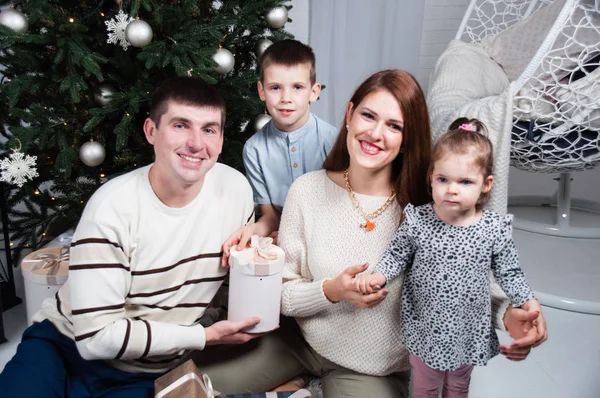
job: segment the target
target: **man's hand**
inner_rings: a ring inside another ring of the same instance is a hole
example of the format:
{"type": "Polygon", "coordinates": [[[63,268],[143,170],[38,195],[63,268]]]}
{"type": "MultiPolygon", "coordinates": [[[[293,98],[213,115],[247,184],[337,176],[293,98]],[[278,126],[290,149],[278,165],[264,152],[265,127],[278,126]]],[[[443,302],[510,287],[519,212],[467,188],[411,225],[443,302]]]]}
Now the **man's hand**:
{"type": "Polygon", "coordinates": [[[538,317],[532,321],[533,327],[534,325],[537,332],[536,341],[533,347],[537,347],[547,340],[548,336],[545,320],[542,311],[541,306],[538,300],[530,300],[521,306],[521,310],[522,309],[530,313],[539,313],[538,317]]]}
{"type": "Polygon", "coordinates": [[[260,334],[250,334],[243,331],[243,329],[254,326],[260,323],[260,319],[256,317],[250,317],[240,321],[220,321],[205,329],[206,339],[206,345],[229,344],[243,344],[257,337],[264,335],[264,333],[260,334]]]}
{"type": "Polygon", "coordinates": [[[364,308],[374,307],[383,301],[388,294],[388,290],[382,289],[374,293],[363,295],[353,287],[355,276],[359,273],[364,271],[368,268],[368,264],[363,264],[349,267],[341,273],[334,279],[325,281],[323,284],[324,293],[329,300],[333,302],[346,301],[357,307],[364,308]]]}
{"type": "Polygon", "coordinates": [[[228,262],[230,251],[233,246],[237,245],[237,250],[240,250],[246,247],[252,235],[256,233],[255,229],[258,223],[254,223],[240,228],[226,240],[222,247],[223,254],[221,262],[221,267],[228,267],[228,262]]]}
{"type": "Polygon", "coordinates": [[[529,354],[531,348],[539,345],[547,339],[547,335],[545,325],[545,321],[541,312],[541,308],[535,299],[526,303],[527,311],[525,305],[521,308],[516,308],[509,306],[503,318],[505,326],[509,333],[515,340],[509,345],[500,345],[501,353],[511,360],[518,361],[525,359],[529,354]]]}

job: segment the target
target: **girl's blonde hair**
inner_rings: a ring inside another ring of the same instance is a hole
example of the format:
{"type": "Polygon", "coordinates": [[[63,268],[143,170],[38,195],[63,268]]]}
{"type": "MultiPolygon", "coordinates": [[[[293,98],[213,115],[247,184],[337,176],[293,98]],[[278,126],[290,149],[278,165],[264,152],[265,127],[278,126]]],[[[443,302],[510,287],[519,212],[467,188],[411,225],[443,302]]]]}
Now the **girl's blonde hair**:
{"type": "MultiPolygon", "coordinates": [[[[449,130],[440,137],[434,145],[429,169],[427,174],[428,184],[431,185],[431,176],[436,162],[441,159],[450,154],[475,154],[474,162],[481,170],[485,179],[493,175],[493,146],[487,135],[487,129],[483,123],[476,119],[470,119],[462,117],[456,120],[450,125],[449,130]]],[[[476,205],[476,210],[481,210],[489,200],[490,191],[481,194],[476,205]]]]}

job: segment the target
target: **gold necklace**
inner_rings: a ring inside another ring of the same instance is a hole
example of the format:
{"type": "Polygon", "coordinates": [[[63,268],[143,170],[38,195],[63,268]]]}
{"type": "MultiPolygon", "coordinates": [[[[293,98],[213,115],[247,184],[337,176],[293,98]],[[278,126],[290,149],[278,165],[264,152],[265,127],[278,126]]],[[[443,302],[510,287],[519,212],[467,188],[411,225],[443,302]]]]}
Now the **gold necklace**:
{"type": "Polygon", "coordinates": [[[368,214],[366,213],[358,200],[352,187],[349,181],[349,176],[348,169],[343,171],[343,176],[346,184],[346,188],[348,191],[352,200],[354,207],[362,214],[365,219],[365,223],[359,226],[367,231],[372,231],[376,226],[373,220],[381,214],[391,204],[394,199],[396,194],[392,188],[391,194],[382,205],[372,213],[368,214]]]}

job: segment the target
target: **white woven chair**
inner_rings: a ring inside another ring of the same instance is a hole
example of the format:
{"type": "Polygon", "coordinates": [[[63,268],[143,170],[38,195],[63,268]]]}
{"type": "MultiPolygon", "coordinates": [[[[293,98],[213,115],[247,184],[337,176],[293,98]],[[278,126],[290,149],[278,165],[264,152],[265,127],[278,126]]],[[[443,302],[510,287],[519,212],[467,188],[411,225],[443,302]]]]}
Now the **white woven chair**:
{"type": "Polygon", "coordinates": [[[550,22],[543,32],[545,36],[540,41],[524,36],[521,45],[515,51],[529,52],[533,55],[519,75],[510,76],[511,70],[505,69],[510,81],[510,96],[513,105],[512,114],[513,118],[512,131],[502,132],[511,135],[510,150],[510,164],[521,170],[542,173],[560,173],[558,190],[553,197],[525,196],[509,198],[509,204],[522,205],[548,205],[557,207],[557,225],[551,225],[515,219],[515,228],[543,234],[567,237],[600,238],[600,228],[577,228],[570,225],[570,209],[575,208],[600,213],[600,204],[571,198],[571,172],[590,169],[600,164],[600,0],[472,0],[459,28],[456,39],[469,43],[486,45],[486,41],[494,40],[491,36],[503,31],[522,21],[521,26],[544,12],[550,22]],[[526,19],[538,10],[533,17],[526,19]]]}

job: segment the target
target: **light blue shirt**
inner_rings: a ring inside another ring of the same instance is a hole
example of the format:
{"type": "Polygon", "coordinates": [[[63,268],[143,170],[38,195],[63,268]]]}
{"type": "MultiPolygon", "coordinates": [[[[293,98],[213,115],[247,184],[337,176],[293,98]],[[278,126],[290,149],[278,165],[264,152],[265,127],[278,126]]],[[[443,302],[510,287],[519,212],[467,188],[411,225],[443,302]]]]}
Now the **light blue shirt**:
{"type": "Polygon", "coordinates": [[[289,188],[295,179],[308,172],[321,169],[324,161],[331,149],[338,133],[336,128],[311,114],[304,126],[292,132],[284,132],[276,128],[271,120],[265,126],[246,141],[243,152],[243,159],[247,177],[252,187],[254,194],[254,201],[258,204],[273,204],[279,208],[283,207],[289,188]]]}

